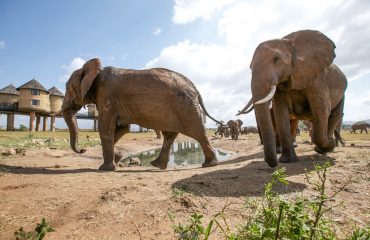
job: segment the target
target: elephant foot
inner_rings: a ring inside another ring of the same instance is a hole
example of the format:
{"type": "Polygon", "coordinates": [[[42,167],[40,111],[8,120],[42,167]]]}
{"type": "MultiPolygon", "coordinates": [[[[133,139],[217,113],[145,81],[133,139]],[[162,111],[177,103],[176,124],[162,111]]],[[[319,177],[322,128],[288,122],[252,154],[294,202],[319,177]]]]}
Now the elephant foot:
{"type": "Polygon", "coordinates": [[[113,164],[103,164],[99,167],[99,171],[115,171],[116,169],[116,165],[112,163],[113,164]]]}
{"type": "Polygon", "coordinates": [[[334,148],[335,147],[327,148],[320,148],[316,146],[314,147],[314,151],[318,153],[326,156],[328,152],[333,152],[334,148]]]}
{"type": "Polygon", "coordinates": [[[122,155],[119,153],[115,153],[115,156],[114,161],[116,164],[119,163],[122,158],[122,155]]]}
{"type": "Polygon", "coordinates": [[[217,166],[219,162],[218,161],[217,159],[213,159],[208,161],[206,160],[203,164],[202,162],[202,167],[210,167],[217,166]]]}
{"type": "Polygon", "coordinates": [[[294,156],[290,156],[286,154],[282,154],[279,159],[279,162],[282,163],[288,163],[297,162],[299,161],[298,157],[294,154],[294,156]]]}
{"type": "Polygon", "coordinates": [[[167,162],[162,161],[158,158],[157,158],[149,163],[151,164],[151,165],[160,169],[163,170],[167,168],[167,162]]]}

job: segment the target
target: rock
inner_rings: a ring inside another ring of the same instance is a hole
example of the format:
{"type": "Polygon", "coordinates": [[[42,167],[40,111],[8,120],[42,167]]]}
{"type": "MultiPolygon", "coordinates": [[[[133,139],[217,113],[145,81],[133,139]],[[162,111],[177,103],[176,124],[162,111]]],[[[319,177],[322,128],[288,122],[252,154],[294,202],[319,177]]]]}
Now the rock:
{"type": "Polygon", "coordinates": [[[141,165],[141,160],[137,157],[131,157],[129,161],[128,165],[141,165]]]}
{"type": "Polygon", "coordinates": [[[17,154],[16,153],[14,149],[5,149],[1,151],[1,155],[4,156],[9,156],[17,154]]]}
{"type": "Polygon", "coordinates": [[[15,149],[15,153],[21,155],[26,155],[26,149],[19,147],[15,149]]]}

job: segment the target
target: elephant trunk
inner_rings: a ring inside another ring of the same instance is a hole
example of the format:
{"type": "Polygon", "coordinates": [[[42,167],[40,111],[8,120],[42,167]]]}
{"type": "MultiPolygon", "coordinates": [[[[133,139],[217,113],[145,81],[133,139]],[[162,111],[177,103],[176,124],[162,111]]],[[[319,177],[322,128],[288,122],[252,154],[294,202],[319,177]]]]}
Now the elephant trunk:
{"type": "Polygon", "coordinates": [[[64,111],[63,114],[63,116],[67,125],[69,129],[70,135],[70,145],[73,151],[80,154],[85,152],[87,150],[85,149],[80,149],[77,147],[78,139],[77,123],[76,114],[78,112],[72,111],[64,111]]]}
{"type": "Polygon", "coordinates": [[[256,104],[254,105],[257,121],[261,134],[264,149],[265,160],[271,168],[277,166],[276,145],[275,134],[273,128],[272,121],[270,113],[269,105],[269,101],[265,103],[261,104],[256,104]]]}

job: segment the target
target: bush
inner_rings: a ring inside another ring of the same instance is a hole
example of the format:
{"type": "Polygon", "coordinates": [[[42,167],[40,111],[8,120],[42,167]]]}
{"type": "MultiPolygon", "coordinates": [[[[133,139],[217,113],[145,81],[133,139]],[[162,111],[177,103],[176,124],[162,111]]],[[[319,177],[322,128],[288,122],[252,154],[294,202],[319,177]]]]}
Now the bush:
{"type": "MultiPolygon", "coordinates": [[[[246,239],[256,240],[265,239],[287,239],[292,240],[311,239],[338,239],[334,227],[334,223],[324,215],[334,209],[325,204],[331,200],[350,183],[350,180],[331,195],[327,196],[326,186],[327,180],[327,172],[330,165],[328,162],[321,166],[315,165],[315,172],[318,177],[318,181],[314,181],[309,174],[306,174],[306,179],[316,192],[309,198],[298,198],[294,200],[288,200],[284,199],[273,191],[274,187],[277,183],[288,184],[285,178],[285,168],[276,170],[272,175],[272,180],[264,186],[264,195],[262,201],[250,201],[246,202],[246,206],[253,209],[256,209],[254,214],[245,220],[236,230],[232,231],[228,225],[224,212],[227,207],[227,203],[222,211],[214,216],[205,228],[202,223],[203,215],[195,213],[191,216],[189,223],[173,225],[174,233],[178,235],[179,239],[208,239],[210,235],[218,229],[223,234],[225,239],[233,240],[246,239]]],[[[349,236],[345,239],[354,240],[361,240],[370,239],[370,231],[368,227],[361,229],[357,229],[349,236]]]]}
{"type": "Polygon", "coordinates": [[[51,232],[56,231],[48,225],[51,223],[46,222],[46,221],[43,217],[40,224],[39,222],[34,230],[35,231],[26,232],[22,229],[24,228],[22,227],[14,233],[16,238],[16,240],[42,240],[48,232],[51,232]]]}

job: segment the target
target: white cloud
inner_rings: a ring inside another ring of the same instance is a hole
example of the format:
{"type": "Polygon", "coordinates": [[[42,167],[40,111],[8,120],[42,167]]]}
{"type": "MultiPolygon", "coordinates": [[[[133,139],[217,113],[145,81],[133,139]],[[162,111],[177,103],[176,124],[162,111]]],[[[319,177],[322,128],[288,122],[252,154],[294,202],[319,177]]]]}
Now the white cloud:
{"type": "Polygon", "coordinates": [[[213,15],[224,7],[236,1],[234,0],[200,0],[202,1],[196,0],[175,0],[174,11],[174,15],[172,21],[176,24],[185,24],[190,23],[194,21],[198,18],[202,18],[206,20],[210,20],[213,15]]]}
{"type": "Polygon", "coordinates": [[[153,32],[153,35],[158,36],[159,36],[162,31],[162,29],[158,27],[156,27],[153,32]]]}
{"type": "Polygon", "coordinates": [[[76,57],[67,65],[62,65],[61,68],[64,69],[65,73],[64,72],[63,76],[59,77],[59,81],[62,82],[67,82],[72,73],[76,70],[82,67],[85,62],[87,61],[82,58],[78,57],[76,57]]]}
{"type": "MultiPolygon", "coordinates": [[[[201,37],[214,40],[206,43],[195,42],[191,39],[180,41],[164,48],[157,57],[147,63],[147,67],[159,66],[171,68],[188,76],[195,84],[201,93],[209,112],[219,119],[224,120],[235,118],[236,110],[241,109],[250,98],[250,74],[249,65],[255,49],[260,42],[275,38],[280,38],[294,31],[305,29],[315,29],[323,32],[336,43],[336,58],[334,62],[342,69],[350,81],[362,81],[370,72],[370,59],[367,55],[370,51],[370,5],[364,1],[338,1],[332,0],[324,1],[320,0],[304,1],[287,0],[247,1],[240,0],[226,1],[219,1],[175,0],[173,22],[177,24],[185,24],[193,22],[199,18],[208,20],[211,25],[215,23],[218,27],[217,35],[201,37]]],[[[253,123],[254,116],[252,114],[241,118],[253,123]]],[[[358,100],[365,103],[370,100],[358,100]]],[[[346,98],[349,104],[354,104],[346,98]]],[[[351,108],[346,102],[346,108],[351,108]]],[[[353,118],[357,115],[351,113],[353,118]]]]}
{"type": "Polygon", "coordinates": [[[5,42],[4,41],[0,41],[0,49],[4,49],[5,47],[5,42]]]}

